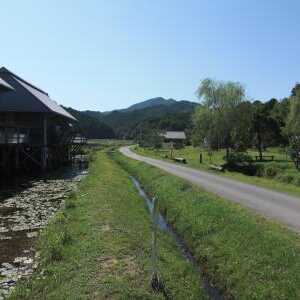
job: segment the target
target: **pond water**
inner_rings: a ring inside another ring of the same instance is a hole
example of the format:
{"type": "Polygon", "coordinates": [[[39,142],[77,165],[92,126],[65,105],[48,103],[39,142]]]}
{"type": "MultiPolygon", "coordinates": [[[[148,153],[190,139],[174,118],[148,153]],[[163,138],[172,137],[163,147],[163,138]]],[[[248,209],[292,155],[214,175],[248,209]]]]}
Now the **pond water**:
{"type": "Polygon", "coordinates": [[[65,169],[58,174],[53,174],[43,179],[34,179],[2,185],[0,191],[0,300],[7,296],[20,278],[30,276],[38,266],[38,253],[36,253],[35,246],[40,230],[46,225],[54,214],[62,207],[64,200],[70,192],[76,188],[77,184],[87,173],[87,171],[74,167],[65,169]]]}

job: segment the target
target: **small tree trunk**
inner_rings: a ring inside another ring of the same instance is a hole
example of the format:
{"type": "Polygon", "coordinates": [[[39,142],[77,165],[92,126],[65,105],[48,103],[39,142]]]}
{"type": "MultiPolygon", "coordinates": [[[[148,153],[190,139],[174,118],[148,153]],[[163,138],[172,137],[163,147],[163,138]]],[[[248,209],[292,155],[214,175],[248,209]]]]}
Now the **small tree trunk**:
{"type": "Polygon", "coordinates": [[[261,144],[259,147],[259,160],[262,161],[263,157],[263,152],[261,144]]]}
{"type": "Polygon", "coordinates": [[[229,147],[226,147],[226,160],[228,160],[229,156],[229,147]]]}
{"type": "Polygon", "coordinates": [[[262,161],[263,157],[263,145],[262,140],[260,135],[258,135],[258,148],[259,156],[259,160],[262,161]]]}

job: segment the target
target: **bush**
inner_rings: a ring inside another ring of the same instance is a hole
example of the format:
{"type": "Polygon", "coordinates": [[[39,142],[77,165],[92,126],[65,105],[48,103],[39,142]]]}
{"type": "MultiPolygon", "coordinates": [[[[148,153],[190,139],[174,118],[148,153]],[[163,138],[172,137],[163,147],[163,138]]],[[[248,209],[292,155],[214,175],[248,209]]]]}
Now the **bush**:
{"type": "Polygon", "coordinates": [[[265,175],[265,166],[261,164],[255,164],[255,176],[262,177],[266,176],[265,175]]]}
{"type": "Polygon", "coordinates": [[[225,155],[224,160],[226,160],[228,165],[235,165],[244,163],[248,163],[247,164],[252,162],[252,160],[251,156],[244,152],[232,152],[226,157],[225,155]]]}
{"type": "Polygon", "coordinates": [[[278,167],[273,165],[269,165],[271,166],[264,167],[264,176],[266,177],[273,178],[277,176],[282,170],[278,167]]]}
{"type": "Polygon", "coordinates": [[[300,186],[300,177],[295,177],[293,183],[298,186],[300,186]]]}
{"type": "Polygon", "coordinates": [[[224,168],[230,171],[234,171],[243,173],[249,175],[255,175],[256,173],[256,167],[252,162],[252,158],[247,153],[241,152],[233,152],[229,153],[228,157],[224,157],[224,160],[226,160],[226,165],[225,163],[224,168]]]}
{"type": "Polygon", "coordinates": [[[295,179],[293,175],[291,174],[281,174],[277,176],[277,179],[282,182],[287,183],[292,183],[294,180],[295,179]]]}

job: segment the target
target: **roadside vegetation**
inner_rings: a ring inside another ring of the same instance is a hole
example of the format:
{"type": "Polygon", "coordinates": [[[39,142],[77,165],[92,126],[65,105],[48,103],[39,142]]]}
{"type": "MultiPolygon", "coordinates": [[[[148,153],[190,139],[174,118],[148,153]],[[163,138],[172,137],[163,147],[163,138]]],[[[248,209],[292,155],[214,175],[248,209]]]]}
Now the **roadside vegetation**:
{"type": "Polygon", "coordinates": [[[272,99],[266,102],[248,100],[245,95],[245,89],[239,82],[219,81],[208,78],[202,80],[196,93],[201,103],[195,109],[191,123],[186,131],[188,138],[185,143],[187,147],[181,149],[179,141],[164,143],[160,128],[146,128],[137,140],[140,147],[135,150],[142,154],[162,159],[183,158],[178,161],[186,161],[189,166],[196,168],[207,170],[223,171],[222,175],[227,176],[246,182],[293,194],[300,195],[300,123],[299,119],[300,109],[300,86],[298,82],[291,91],[290,96],[280,100],[272,99]]]}
{"type": "MultiPolygon", "coordinates": [[[[217,171],[211,167],[216,166],[221,166],[226,163],[225,156],[226,154],[224,149],[209,152],[206,149],[190,146],[173,150],[173,157],[182,157],[186,159],[186,165],[193,168],[212,172],[218,175],[228,177],[243,182],[279,191],[288,193],[293,195],[300,196],[300,172],[294,167],[294,163],[290,160],[284,150],[280,148],[269,148],[265,151],[265,155],[274,156],[274,161],[251,162],[253,173],[250,175],[241,171],[224,169],[223,172],[217,171]],[[200,163],[200,152],[202,155],[202,163],[200,163]]],[[[171,158],[169,149],[159,149],[138,147],[134,146],[132,148],[136,153],[153,158],[174,162],[171,158]]],[[[254,150],[247,150],[247,155],[255,157],[258,153],[254,150]]]]}
{"type": "Polygon", "coordinates": [[[259,216],[240,206],[219,198],[192,185],[181,179],[146,164],[129,159],[115,152],[114,157],[127,171],[138,179],[149,194],[158,198],[161,211],[168,221],[185,241],[199,263],[204,266],[204,270],[217,286],[223,290],[225,295],[239,299],[298,299],[300,295],[300,240],[299,236],[285,229],[278,224],[259,216]]]}
{"type": "Polygon", "coordinates": [[[164,286],[164,293],[157,293],[153,291],[150,284],[152,272],[151,257],[151,220],[145,208],[145,204],[138,194],[127,173],[117,164],[107,157],[104,151],[99,151],[90,156],[92,160],[88,175],[81,183],[77,192],[72,194],[66,201],[64,208],[41,233],[38,246],[40,261],[39,269],[31,279],[20,281],[16,289],[9,299],[136,299],[164,299],[168,297],[172,299],[205,299],[199,276],[190,264],[182,256],[169,236],[160,231],[158,237],[158,267],[164,286]]]}

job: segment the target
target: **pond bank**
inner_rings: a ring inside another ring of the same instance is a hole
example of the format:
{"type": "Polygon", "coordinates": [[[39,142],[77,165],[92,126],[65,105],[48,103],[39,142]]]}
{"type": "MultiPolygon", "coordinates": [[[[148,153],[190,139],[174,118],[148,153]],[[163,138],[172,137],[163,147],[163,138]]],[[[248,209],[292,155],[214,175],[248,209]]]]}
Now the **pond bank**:
{"type": "Polygon", "coordinates": [[[150,299],[188,299],[192,300],[207,299],[206,295],[199,283],[199,277],[197,273],[181,254],[171,237],[164,232],[158,231],[158,238],[159,247],[158,256],[158,267],[164,286],[165,293],[154,291],[151,285],[152,271],[151,249],[152,233],[151,219],[135,187],[124,170],[103,152],[100,151],[94,154],[90,164],[89,174],[80,184],[78,190],[65,200],[66,205],[46,227],[39,239],[40,262],[37,272],[28,280],[21,280],[15,290],[9,298],[10,300],[57,299],[150,299]],[[43,276],[38,275],[43,271],[43,276]]]}
{"type": "Polygon", "coordinates": [[[37,267],[38,255],[35,249],[36,242],[40,229],[44,227],[55,213],[62,207],[64,200],[70,192],[76,188],[76,184],[84,176],[86,172],[78,169],[69,167],[61,171],[59,176],[54,176],[43,179],[33,179],[22,182],[17,185],[7,186],[6,189],[0,189],[0,299],[9,294],[19,279],[30,276],[37,267]]]}

